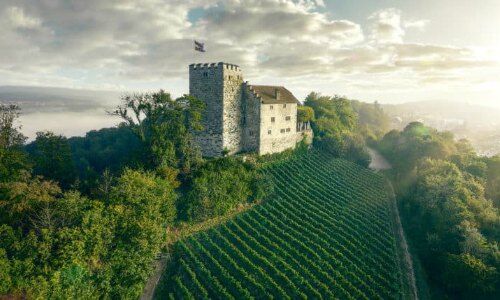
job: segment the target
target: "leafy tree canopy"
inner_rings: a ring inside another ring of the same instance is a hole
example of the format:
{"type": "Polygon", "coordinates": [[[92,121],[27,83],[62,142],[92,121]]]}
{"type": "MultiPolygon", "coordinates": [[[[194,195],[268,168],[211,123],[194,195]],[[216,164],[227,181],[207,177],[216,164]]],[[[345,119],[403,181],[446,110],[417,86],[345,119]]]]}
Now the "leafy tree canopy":
{"type": "Polygon", "coordinates": [[[4,182],[8,180],[12,180],[23,175],[19,172],[24,169],[28,169],[29,167],[28,161],[25,153],[22,148],[26,138],[20,131],[21,127],[16,123],[20,110],[18,106],[14,105],[10,105],[0,104],[0,182],[4,182]]]}
{"type": "Polygon", "coordinates": [[[151,167],[156,168],[161,167],[178,168],[185,173],[189,172],[192,166],[198,164],[200,160],[200,151],[193,141],[193,131],[202,129],[202,112],[204,108],[203,102],[187,94],[175,100],[167,93],[160,89],[160,92],[129,95],[122,96],[122,104],[112,113],[123,118],[140,140],[146,144],[151,167]]]}
{"type": "Polygon", "coordinates": [[[312,127],[314,132],[314,145],[320,149],[327,151],[338,157],[343,157],[349,159],[366,166],[370,163],[370,159],[365,149],[366,145],[358,126],[358,116],[351,105],[350,100],[337,96],[331,97],[322,95],[312,92],[305,99],[304,105],[313,109],[315,118],[312,123],[312,127]]]}
{"type": "Polygon", "coordinates": [[[27,150],[33,162],[33,170],[34,174],[43,176],[48,179],[56,181],[64,188],[69,188],[71,184],[73,184],[76,178],[76,168],[73,160],[70,146],[66,137],[49,132],[37,132],[35,141],[26,147],[27,150]]]}

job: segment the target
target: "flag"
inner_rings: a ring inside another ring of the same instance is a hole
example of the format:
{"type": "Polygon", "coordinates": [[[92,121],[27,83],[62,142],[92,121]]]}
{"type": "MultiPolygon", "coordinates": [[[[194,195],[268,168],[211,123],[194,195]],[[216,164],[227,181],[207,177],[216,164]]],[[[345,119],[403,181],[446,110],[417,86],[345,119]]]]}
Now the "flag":
{"type": "Polygon", "coordinates": [[[204,43],[199,42],[195,40],[194,41],[194,50],[197,51],[201,52],[205,52],[204,45],[204,43]]]}

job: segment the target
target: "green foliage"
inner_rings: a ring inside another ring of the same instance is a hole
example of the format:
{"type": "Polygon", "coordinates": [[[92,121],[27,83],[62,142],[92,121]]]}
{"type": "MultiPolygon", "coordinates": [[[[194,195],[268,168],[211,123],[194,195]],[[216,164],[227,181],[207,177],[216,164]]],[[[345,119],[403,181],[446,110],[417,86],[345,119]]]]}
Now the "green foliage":
{"type": "Polygon", "coordinates": [[[414,122],[407,125],[405,129],[401,132],[394,130],[386,134],[378,146],[380,150],[386,157],[390,159],[394,169],[399,175],[408,174],[412,172],[420,161],[425,158],[444,159],[456,152],[456,145],[452,134],[448,132],[440,132],[419,122],[414,122]]]}
{"type": "Polygon", "coordinates": [[[24,172],[24,176],[18,180],[5,183],[0,183],[0,193],[2,196],[0,199],[0,207],[2,212],[0,215],[0,220],[3,223],[12,224],[24,230],[35,227],[39,225],[43,228],[50,226],[58,219],[51,214],[51,206],[55,201],[55,197],[61,193],[60,189],[55,183],[43,180],[39,177],[32,177],[30,173],[24,172]]]}
{"type": "Polygon", "coordinates": [[[305,123],[314,120],[314,111],[311,107],[307,106],[299,105],[297,107],[297,122],[305,123]]]}
{"type": "Polygon", "coordinates": [[[21,127],[16,124],[16,121],[19,116],[19,107],[15,105],[8,105],[0,104],[0,182],[4,182],[10,180],[14,180],[19,177],[22,176],[21,171],[30,167],[25,153],[22,148],[23,143],[25,142],[26,138],[20,131],[21,127]]]}
{"type": "Polygon", "coordinates": [[[187,194],[181,203],[181,210],[185,212],[187,219],[193,221],[199,221],[218,216],[223,215],[237,207],[240,204],[262,199],[265,195],[264,189],[268,186],[260,173],[258,174],[254,165],[250,163],[242,162],[240,158],[234,157],[226,157],[209,161],[193,174],[191,184],[189,185],[187,194]]]}
{"type": "Polygon", "coordinates": [[[500,267],[500,252],[497,247],[500,236],[500,213],[485,193],[485,189],[496,173],[494,159],[482,158],[477,156],[468,142],[464,140],[456,141],[450,133],[437,131],[417,122],[409,124],[402,132],[390,131],[380,142],[379,147],[393,165],[398,193],[401,199],[405,224],[433,286],[443,290],[449,297],[464,299],[475,298],[493,298],[500,293],[498,283],[498,271],[500,267]]]}
{"type": "Polygon", "coordinates": [[[151,263],[159,252],[165,240],[165,226],[171,226],[176,215],[175,206],[176,197],[171,183],[150,172],[134,171],[127,169],[116,181],[106,201],[90,200],[73,191],[62,193],[57,184],[26,175],[23,181],[17,181],[1,184],[2,192],[6,197],[1,199],[0,221],[0,265],[5,266],[0,272],[0,278],[5,278],[5,284],[0,286],[4,292],[14,295],[23,294],[30,298],[95,298],[99,297],[130,298],[138,298],[145,282],[151,271],[151,263]]]}
{"type": "Polygon", "coordinates": [[[74,164],[70,147],[67,139],[60,135],[56,135],[51,132],[37,132],[35,141],[26,147],[33,164],[33,173],[36,175],[40,175],[47,179],[55,181],[59,183],[61,187],[67,189],[73,184],[76,178],[76,168],[74,164]]]}
{"type": "Polygon", "coordinates": [[[114,114],[121,117],[138,137],[146,146],[144,154],[149,161],[148,167],[155,168],[162,166],[167,166],[180,169],[182,173],[188,173],[192,167],[200,163],[201,158],[199,149],[193,140],[192,132],[202,129],[202,112],[204,108],[203,102],[189,95],[173,100],[169,94],[161,90],[159,92],[153,93],[126,95],[122,98],[122,105],[118,106],[114,114]]]}
{"type": "Polygon", "coordinates": [[[129,127],[122,124],[117,127],[90,131],[83,137],[72,137],[68,139],[71,149],[73,160],[77,170],[78,178],[78,189],[87,195],[97,195],[98,184],[102,179],[102,175],[105,170],[109,170],[111,175],[120,173],[125,167],[132,167],[136,168],[145,164],[143,156],[144,153],[143,144],[132,131],[129,127]]]}
{"type": "Polygon", "coordinates": [[[496,207],[500,209],[500,156],[496,156],[484,159],[487,166],[487,171],[486,194],[488,198],[492,199],[496,207]]]}
{"type": "Polygon", "coordinates": [[[10,263],[7,257],[6,252],[4,249],[0,248],[0,295],[4,295],[11,290],[11,286],[10,267],[10,263]]]}
{"type": "Polygon", "coordinates": [[[171,183],[156,176],[150,172],[140,172],[127,169],[118,180],[116,185],[112,190],[110,198],[110,209],[112,213],[114,226],[114,235],[120,238],[114,240],[112,249],[109,257],[112,274],[111,283],[113,288],[112,296],[118,298],[138,298],[142,292],[143,286],[151,271],[151,263],[159,252],[165,240],[166,226],[172,225],[176,215],[175,204],[175,196],[171,183]]]}
{"type": "Polygon", "coordinates": [[[390,215],[389,197],[384,188],[384,178],[350,162],[332,159],[331,155],[315,152],[308,153],[266,165],[263,171],[276,188],[266,202],[253,208],[218,226],[182,240],[175,245],[172,260],[156,297],[162,299],[169,297],[177,299],[200,298],[225,299],[273,298],[278,299],[296,298],[327,299],[339,298],[380,299],[393,299],[402,298],[401,275],[397,260],[396,245],[390,215]]]}
{"type": "Polygon", "coordinates": [[[370,159],[366,149],[365,141],[359,130],[358,123],[358,117],[351,104],[350,100],[337,96],[332,97],[322,96],[313,92],[306,97],[304,105],[313,109],[315,118],[312,123],[312,127],[314,132],[314,146],[328,152],[337,157],[342,157],[352,160],[361,165],[368,166],[370,159]]]}
{"type": "Polygon", "coordinates": [[[490,267],[486,265],[480,260],[469,254],[462,254],[458,255],[450,254],[446,258],[446,263],[447,267],[443,275],[443,282],[447,285],[447,289],[451,291],[461,291],[461,294],[454,295],[466,299],[470,299],[478,297],[485,298],[494,293],[497,287],[499,273],[494,267],[490,267]]]}
{"type": "Polygon", "coordinates": [[[388,115],[384,112],[382,108],[378,102],[370,103],[366,103],[354,100],[352,100],[351,104],[355,112],[357,113],[359,122],[360,130],[367,139],[371,142],[379,140],[389,130],[390,124],[390,120],[388,115]]]}

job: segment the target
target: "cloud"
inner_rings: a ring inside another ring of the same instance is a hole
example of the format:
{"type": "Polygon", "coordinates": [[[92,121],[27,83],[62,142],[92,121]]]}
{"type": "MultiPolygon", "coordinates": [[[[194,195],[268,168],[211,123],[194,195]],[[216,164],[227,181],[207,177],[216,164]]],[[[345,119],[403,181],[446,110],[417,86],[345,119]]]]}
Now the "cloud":
{"type": "Polygon", "coordinates": [[[412,21],[408,21],[404,22],[404,28],[411,29],[417,29],[420,31],[424,31],[424,30],[428,25],[431,22],[428,20],[416,20],[412,21]]]}
{"type": "Polygon", "coordinates": [[[5,11],[5,17],[9,22],[10,20],[11,25],[16,28],[35,28],[39,27],[41,23],[40,19],[26,15],[21,7],[13,6],[12,7],[8,7],[5,11]]]}
{"type": "Polygon", "coordinates": [[[310,11],[307,5],[289,1],[263,0],[257,1],[249,0],[234,2],[220,3],[209,8],[194,29],[200,35],[213,42],[219,42],[237,45],[261,45],[267,43],[283,43],[301,41],[305,41],[315,44],[324,44],[331,46],[356,43],[364,39],[361,29],[358,24],[345,20],[331,20],[324,14],[310,11]]]}
{"type": "Polygon", "coordinates": [[[405,30],[422,30],[430,23],[426,20],[405,20],[401,11],[393,8],[380,10],[368,15],[368,24],[365,29],[359,24],[350,20],[336,19],[323,8],[323,1],[286,0],[110,0],[66,1],[5,0],[0,10],[0,84],[22,84],[120,89],[129,86],[162,87],[168,82],[179,82],[187,80],[187,67],[189,63],[226,61],[242,65],[247,78],[258,81],[264,78],[286,81],[300,82],[301,78],[314,78],[318,80],[353,76],[353,80],[392,80],[394,87],[403,81],[417,83],[430,76],[445,78],[465,78],[470,70],[484,70],[498,66],[498,61],[478,55],[475,49],[442,45],[421,44],[405,42],[405,30]],[[207,53],[193,52],[192,39],[200,39],[206,43],[207,53]],[[429,75],[430,71],[439,74],[429,75]]]}
{"type": "Polygon", "coordinates": [[[402,43],[405,32],[402,25],[401,20],[401,11],[397,9],[393,8],[390,8],[377,11],[370,16],[369,15],[369,20],[372,21],[371,28],[371,37],[375,42],[380,43],[402,43]]]}

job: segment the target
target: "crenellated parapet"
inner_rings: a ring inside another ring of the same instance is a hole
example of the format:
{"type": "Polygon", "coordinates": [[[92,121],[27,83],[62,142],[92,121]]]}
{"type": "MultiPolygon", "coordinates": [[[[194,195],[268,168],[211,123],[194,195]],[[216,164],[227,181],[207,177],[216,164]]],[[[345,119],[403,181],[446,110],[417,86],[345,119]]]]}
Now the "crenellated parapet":
{"type": "Polygon", "coordinates": [[[241,72],[241,68],[237,65],[229,63],[219,62],[217,63],[194,63],[189,65],[189,67],[190,71],[195,70],[206,71],[210,69],[223,69],[237,71],[241,72]]]}

